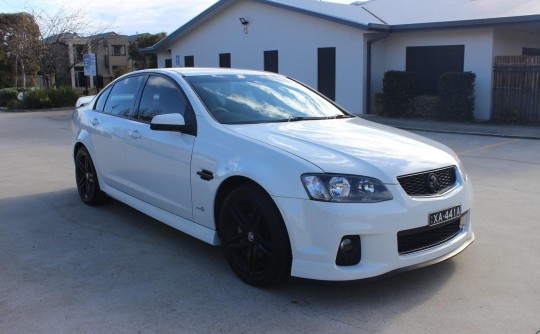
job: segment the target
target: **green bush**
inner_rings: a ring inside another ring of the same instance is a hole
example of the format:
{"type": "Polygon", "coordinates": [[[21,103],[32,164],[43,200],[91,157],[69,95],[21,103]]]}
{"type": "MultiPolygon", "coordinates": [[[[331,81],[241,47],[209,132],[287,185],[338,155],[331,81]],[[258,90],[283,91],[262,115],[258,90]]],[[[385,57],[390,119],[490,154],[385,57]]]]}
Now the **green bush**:
{"type": "Polygon", "coordinates": [[[438,117],[445,120],[464,121],[472,120],[473,118],[475,94],[474,87],[476,75],[471,72],[447,72],[449,73],[444,73],[439,77],[438,90],[438,95],[440,100],[438,117]]]}
{"type": "Polygon", "coordinates": [[[22,102],[22,108],[27,109],[40,109],[53,107],[47,90],[43,89],[36,89],[34,90],[30,90],[25,92],[23,101],[22,102]]]}
{"type": "Polygon", "coordinates": [[[436,118],[438,114],[439,100],[438,96],[426,95],[421,95],[412,99],[409,105],[408,111],[408,115],[413,117],[432,118],[436,118]]]}
{"type": "Polygon", "coordinates": [[[384,108],[384,94],[382,93],[375,93],[373,97],[373,102],[374,112],[376,115],[380,115],[382,116],[386,115],[384,108]]]}
{"type": "Polygon", "coordinates": [[[14,110],[21,109],[22,107],[22,103],[16,99],[15,100],[11,100],[8,102],[6,107],[10,110],[14,110]]]}
{"type": "Polygon", "coordinates": [[[61,87],[56,89],[30,89],[24,93],[24,97],[22,102],[19,106],[19,108],[28,109],[40,109],[60,107],[69,107],[74,106],[78,98],[77,92],[72,87],[61,87]]]}
{"type": "Polygon", "coordinates": [[[69,107],[74,106],[78,98],[77,92],[72,88],[67,86],[63,86],[56,89],[52,89],[48,90],[49,97],[52,107],[69,107]]]}
{"type": "Polygon", "coordinates": [[[408,106],[411,99],[415,96],[416,78],[416,74],[412,72],[396,71],[388,71],[384,73],[383,83],[384,105],[385,113],[389,116],[397,117],[406,115],[408,106]]]}
{"type": "Polygon", "coordinates": [[[0,107],[6,107],[10,101],[17,100],[18,90],[15,88],[3,88],[5,89],[0,89],[0,107]]]}
{"type": "Polygon", "coordinates": [[[524,123],[523,118],[522,112],[517,108],[508,108],[504,110],[504,112],[499,115],[498,116],[496,120],[499,121],[506,123],[524,123]]]}

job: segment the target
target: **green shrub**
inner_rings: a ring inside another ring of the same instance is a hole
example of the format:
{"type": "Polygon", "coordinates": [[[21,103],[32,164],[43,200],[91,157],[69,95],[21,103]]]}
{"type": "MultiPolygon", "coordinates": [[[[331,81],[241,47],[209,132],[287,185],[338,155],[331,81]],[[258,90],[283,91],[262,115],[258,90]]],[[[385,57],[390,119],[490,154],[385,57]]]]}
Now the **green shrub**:
{"type": "Polygon", "coordinates": [[[37,89],[33,90],[26,91],[22,103],[22,107],[25,109],[38,109],[49,108],[52,106],[51,101],[49,97],[48,90],[42,89],[37,89]]]}
{"type": "Polygon", "coordinates": [[[28,109],[39,109],[61,107],[70,107],[75,105],[78,95],[76,91],[70,87],[62,87],[55,89],[29,89],[24,94],[24,98],[20,106],[21,108],[28,109]]]}
{"type": "Polygon", "coordinates": [[[384,94],[382,93],[375,93],[373,97],[373,102],[374,112],[376,115],[380,115],[382,116],[386,115],[384,108],[384,94]]]}
{"type": "Polygon", "coordinates": [[[412,72],[394,71],[389,71],[384,73],[383,83],[384,105],[384,110],[387,115],[396,117],[403,116],[407,113],[407,107],[409,106],[410,100],[415,96],[416,78],[416,74],[412,72]]]}
{"type": "Polygon", "coordinates": [[[523,123],[523,116],[521,111],[517,108],[507,108],[497,117],[497,121],[499,121],[507,123],[523,123]]]}
{"type": "Polygon", "coordinates": [[[17,100],[18,90],[15,88],[3,88],[5,89],[0,89],[0,107],[4,107],[7,106],[10,101],[17,100]]]}
{"type": "Polygon", "coordinates": [[[8,102],[6,107],[7,107],[9,111],[10,109],[11,111],[15,110],[23,108],[22,107],[22,103],[16,99],[15,100],[11,100],[8,102]]]}
{"type": "Polygon", "coordinates": [[[432,118],[436,118],[438,114],[439,100],[438,96],[426,95],[421,95],[412,99],[409,105],[408,111],[408,115],[413,117],[432,118]]]}
{"type": "Polygon", "coordinates": [[[72,88],[67,86],[63,86],[56,89],[52,89],[48,90],[48,93],[51,104],[51,107],[67,107],[74,106],[78,98],[77,92],[72,88]]]}
{"type": "Polygon", "coordinates": [[[476,75],[471,72],[447,72],[449,73],[444,73],[439,77],[438,90],[438,95],[440,100],[438,117],[445,120],[464,121],[472,120],[473,118],[475,94],[474,87],[476,75]]]}

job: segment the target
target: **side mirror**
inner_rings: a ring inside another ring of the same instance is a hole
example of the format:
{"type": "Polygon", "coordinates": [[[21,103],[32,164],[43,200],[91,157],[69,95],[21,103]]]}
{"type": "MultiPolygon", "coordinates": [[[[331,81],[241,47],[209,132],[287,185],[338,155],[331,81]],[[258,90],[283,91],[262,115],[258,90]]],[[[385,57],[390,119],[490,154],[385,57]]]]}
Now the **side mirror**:
{"type": "Polygon", "coordinates": [[[185,130],[186,126],[184,118],[181,114],[177,113],[173,113],[169,114],[165,114],[159,115],[153,117],[150,126],[151,130],[166,131],[176,131],[181,132],[185,130]]]}

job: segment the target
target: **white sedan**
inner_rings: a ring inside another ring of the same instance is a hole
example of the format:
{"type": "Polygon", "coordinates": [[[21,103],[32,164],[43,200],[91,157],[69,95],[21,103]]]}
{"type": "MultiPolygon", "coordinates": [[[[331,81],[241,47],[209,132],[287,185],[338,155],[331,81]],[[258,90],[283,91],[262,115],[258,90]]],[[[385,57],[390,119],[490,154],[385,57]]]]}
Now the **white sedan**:
{"type": "Polygon", "coordinates": [[[350,114],[317,92],[294,80],[277,74],[245,70],[177,68],[136,71],[120,77],[105,88],[89,104],[78,109],[73,116],[73,151],[78,192],[85,204],[93,205],[102,204],[108,195],[171,226],[213,245],[221,244],[230,267],[246,283],[257,286],[268,286],[284,281],[291,276],[326,281],[348,281],[383,276],[436,263],[455,256],[473,242],[474,234],[471,228],[472,186],[456,154],[446,146],[407,132],[369,122],[350,114]]]}

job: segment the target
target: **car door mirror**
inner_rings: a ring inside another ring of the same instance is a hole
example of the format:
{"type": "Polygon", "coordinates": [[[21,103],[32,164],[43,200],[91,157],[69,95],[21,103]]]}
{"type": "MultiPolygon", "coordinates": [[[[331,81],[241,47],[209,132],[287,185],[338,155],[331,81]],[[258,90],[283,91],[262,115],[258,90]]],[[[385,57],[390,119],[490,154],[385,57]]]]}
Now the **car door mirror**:
{"type": "Polygon", "coordinates": [[[150,126],[151,130],[166,131],[176,131],[183,132],[186,128],[185,119],[181,114],[177,113],[167,114],[157,115],[153,117],[150,126]]]}

